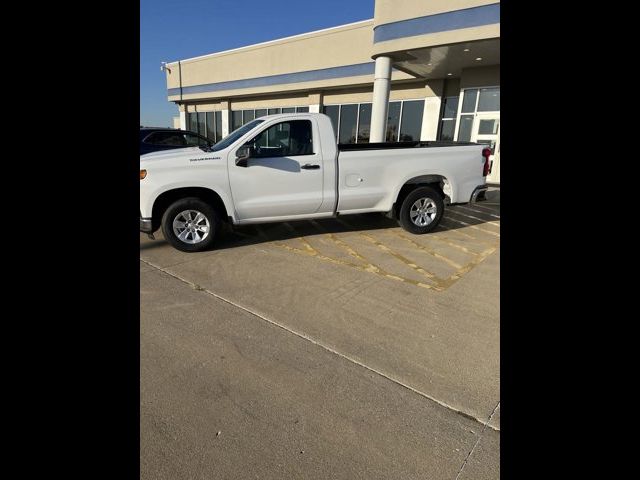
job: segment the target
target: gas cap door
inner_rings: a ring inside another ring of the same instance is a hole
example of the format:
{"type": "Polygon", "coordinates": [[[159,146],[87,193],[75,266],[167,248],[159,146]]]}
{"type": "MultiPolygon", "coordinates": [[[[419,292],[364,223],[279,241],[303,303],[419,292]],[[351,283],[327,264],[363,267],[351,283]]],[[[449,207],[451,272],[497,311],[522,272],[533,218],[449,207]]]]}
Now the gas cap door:
{"type": "Polygon", "coordinates": [[[359,174],[350,174],[346,176],[346,185],[350,187],[355,187],[359,186],[363,181],[364,183],[364,178],[359,174]]]}

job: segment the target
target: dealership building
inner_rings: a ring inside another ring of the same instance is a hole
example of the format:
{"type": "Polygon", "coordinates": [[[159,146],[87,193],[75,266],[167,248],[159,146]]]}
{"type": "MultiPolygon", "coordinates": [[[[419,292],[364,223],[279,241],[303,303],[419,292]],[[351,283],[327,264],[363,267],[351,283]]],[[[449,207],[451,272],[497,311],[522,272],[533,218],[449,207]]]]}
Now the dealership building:
{"type": "Polygon", "coordinates": [[[493,163],[489,182],[500,182],[500,2],[475,0],[375,0],[375,13],[372,19],[170,63],[166,65],[168,99],[178,105],[180,114],[175,126],[199,132],[215,142],[250,120],[268,114],[294,112],[323,112],[332,118],[337,143],[354,143],[384,141],[446,140],[469,141],[490,145],[493,163]]]}

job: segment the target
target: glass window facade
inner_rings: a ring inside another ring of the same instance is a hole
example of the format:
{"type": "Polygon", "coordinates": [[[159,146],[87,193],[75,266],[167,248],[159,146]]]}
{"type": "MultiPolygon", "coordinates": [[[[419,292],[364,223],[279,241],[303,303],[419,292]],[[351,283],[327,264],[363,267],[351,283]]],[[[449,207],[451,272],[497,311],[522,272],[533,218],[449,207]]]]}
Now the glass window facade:
{"type": "Polygon", "coordinates": [[[219,111],[214,112],[215,128],[214,126],[215,136],[214,141],[217,142],[221,140],[222,138],[222,113],[223,112],[219,111]]]}
{"type": "Polygon", "coordinates": [[[214,113],[216,112],[207,112],[206,115],[206,131],[205,136],[210,140],[214,142],[215,142],[215,118],[214,113]]]}
{"type": "Polygon", "coordinates": [[[232,119],[231,126],[231,130],[233,131],[237,129],[243,125],[243,121],[242,119],[243,115],[243,111],[235,111],[231,112],[232,119]]]}
{"type": "Polygon", "coordinates": [[[477,111],[485,112],[490,111],[500,111],[500,90],[499,86],[494,88],[481,88],[480,90],[477,111]]]}
{"type": "Polygon", "coordinates": [[[401,102],[390,102],[388,108],[387,123],[385,139],[388,142],[393,142],[398,141],[398,137],[399,129],[400,118],[401,102]]]}
{"type": "Polygon", "coordinates": [[[340,105],[330,105],[324,107],[324,114],[330,117],[333,127],[334,133],[334,137],[337,139],[339,120],[339,115],[340,105]]]}
{"type": "Polygon", "coordinates": [[[187,130],[201,135],[205,137],[209,140],[214,143],[222,139],[222,112],[218,111],[214,112],[197,112],[187,113],[187,130]]]}
{"type": "Polygon", "coordinates": [[[462,113],[471,113],[475,112],[476,103],[478,90],[476,89],[468,89],[464,91],[462,109],[462,113]]]}
{"type": "MultiPolygon", "coordinates": [[[[473,128],[477,129],[476,133],[480,135],[493,135],[497,134],[499,123],[498,119],[479,120],[479,122],[474,128],[474,117],[477,112],[500,112],[500,87],[486,87],[484,88],[474,88],[464,90],[457,141],[470,141],[473,128]]],[[[442,122],[440,138],[444,140],[449,135],[451,130],[450,126],[445,126],[445,120],[443,117],[442,122]]]]}
{"type": "MultiPolygon", "coordinates": [[[[330,117],[338,143],[369,143],[370,137],[372,106],[371,102],[358,104],[325,105],[322,112],[330,117]]],[[[404,141],[419,141],[421,132],[424,107],[424,100],[390,101],[388,109],[387,127],[385,141],[393,142],[404,141]]]]}
{"type": "Polygon", "coordinates": [[[194,131],[194,132],[204,136],[206,136],[206,115],[204,112],[200,112],[198,113],[197,114],[197,121],[198,127],[197,131],[194,131]]]}
{"type": "Polygon", "coordinates": [[[190,113],[188,114],[187,123],[187,128],[189,131],[196,132],[198,131],[198,123],[197,114],[195,113],[190,113]]]}
{"type": "Polygon", "coordinates": [[[456,121],[455,119],[444,119],[441,120],[439,140],[448,141],[453,141],[454,138],[456,121]]]}
{"type": "Polygon", "coordinates": [[[474,115],[461,115],[460,119],[460,123],[458,135],[458,141],[462,141],[466,142],[470,141],[471,137],[474,115]]]}
{"type": "Polygon", "coordinates": [[[358,104],[347,104],[340,106],[340,119],[338,143],[356,143],[357,120],[358,112],[358,104]]]}
{"type": "Polygon", "coordinates": [[[359,109],[359,118],[357,143],[369,143],[371,121],[372,105],[370,102],[365,104],[360,104],[359,109]]]}
{"type": "Polygon", "coordinates": [[[409,141],[419,141],[421,133],[422,123],[424,108],[424,100],[416,100],[412,101],[404,101],[402,107],[399,142],[409,141]]]}
{"type": "Polygon", "coordinates": [[[255,111],[253,110],[243,110],[243,124],[245,124],[255,119],[255,111]]]}
{"type": "Polygon", "coordinates": [[[440,122],[438,140],[449,141],[453,141],[455,132],[457,114],[459,103],[459,96],[449,96],[442,99],[442,116],[440,122]]]}
{"type": "Polygon", "coordinates": [[[279,108],[249,109],[232,111],[232,128],[235,129],[257,118],[264,117],[262,116],[285,113],[308,112],[308,107],[285,107],[283,108],[279,108]]]}

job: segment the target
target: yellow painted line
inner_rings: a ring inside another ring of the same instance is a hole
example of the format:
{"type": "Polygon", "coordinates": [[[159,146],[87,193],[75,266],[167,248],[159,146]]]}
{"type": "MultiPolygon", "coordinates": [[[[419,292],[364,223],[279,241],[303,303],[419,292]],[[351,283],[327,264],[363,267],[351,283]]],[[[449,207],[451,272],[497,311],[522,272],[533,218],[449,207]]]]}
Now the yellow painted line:
{"type": "MultiPolygon", "coordinates": [[[[473,208],[479,209],[485,211],[495,213],[500,213],[498,208],[496,209],[485,206],[486,204],[484,201],[482,205],[477,203],[473,204],[473,208]]],[[[501,205],[497,204],[492,204],[490,205],[495,205],[498,207],[501,205]]],[[[468,208],[472,208],[466,205],[464,205],[468,208]]]]}
{"type": "Polygon", "coordinates": [[[451,232],[469,239],[475,242],[486,245],[493,245],[493,243],[487,240],[475,237],[464,231],[460,228],[456,227],[452,225],[446,228],[444,224],[450,220],[445,217],[443,217],[440,225],[436,228],[440,228],[442,230],[436,230],[439,232],[451,232]]]}
{"type": "Polygon", "coordinates": [[[480,221],[486,224],[494,225],[495,226],[499,228],[500,227],[500,223],[496,221],[488,221],[479,217],[474,216],[466,214],[461,212],[456,208],[457,209],[449,209],[448,212],[454,213],[461,216],[480,221]]]}
{"type": "Polygon", "coordinates": [[[495,218],[500,219],[500,216],[495,214],[476,209],[465,206],[458,206],[455,208],[462,209],[463,209],[477,213],[483,214],[495,218]]]}
{"type": "Polygon", "coordinates": [[[479,253],[472,251],[465,247],[461,245],[459,245],[452,241],[449,237],[431,234],[429,238],[434,239],[441,242],[458,249],[468,254],[473,255],[479,255],[479,253]]]}
{"type": "Polygon", "coordinates": [[[286,245],[279,242],[274,242],[274,245],[278,246],[290,251],[300,254],[310,256],[336,264],[350,267],[360,271],[370,273],[394,280],[424,288],[438,291],[442,291],[444,289],[438,285],[432,285],[391,274],[377,267],[373,270],[360,265],[329,257],[318,253],[317,251],[311,252],[286,245]]]}
{"type": "MultiPolygon", "coordinates": [[[[344,242],[333,235],[335,234],[328,233],[327,237],[346,250],[349,255],[359,260],[365,264],[365,269],[372,272],[377,273],[383,271],[378,267],[369,261],[348,245],[344,242]]],[[[303,241],[308,250],[314,251],[318,253],[308,242],[304,236],[299,238],[303,241]]],[[[285,226],[294,233],[296,233],[295,229],[289,224],[285,222],[285,226]]]]}
{"type": "Polygon", "coordinates": [[[494,247],[486,250],[481,254],[473,260],[457,271],[453,274],[447,279],[443,281],[441,285],[446,289],[461,279],[463,275],[469,272],[483,261],[490,255],[496,251],[498,247],[494,247]]]}
{"type": "Polygon", "coordinates": [[[475,225],[472,225],[468,223],[458,220],[450,218],[447,218],[447,220],[461,224],[483,232],[489,234],[493,235],[500,238],[500,234],[498,233],[483,229],[475,225]]]}
{"type": "MultiPolygon", "coordinates": [[[[364,266],[326,256],[321,254],[316,250],[301,236],[308,250],[304,251],[284,244],[279,245],[291,251],[308,255],[333,263],[348,266],[358,270],[376,274],[388,278],[422,287],[441,291],[440,285],[432,285],[395,275],[388,272],[376,265],[372,263],[356,251],[343,241],[331,233],[325,233],[326,237],[330,239],[343,248],[352,256],[363,262],[364,266]]],[[[321,231],[325,230],[316,222],[311,221],[321,231]]],[[[285,224],[290,231],[295,232],[295,229],[289,224],[285,224]]]]}
{"type": "Polygon", "coordinates": [[[407,236],[403,233],[395,231],[395,234],[401,238],[409,242],[417,248],[425,252],[457,269],[463,268],[462,266],[456,262],[440,254],[434,250],[424,245],[419,244],[412,239],[407,236]]]}
{"type": "MultiPolygon", "coordinates": [[[[359,271],[370,273],[385,278],[440,292],[445,290],[458,281],[461,277],[483,261],[488,256],[497,250],[498,245],[491,244],[489,248],[480,253],[469,252],[476,256],[473,260],[463,266],[443,256],[423,245],[419,244],[403,234],[394,230],[388,231],[406,240],[418,248],[453,266],[457,270],[445,280],[419,266],[409,259],[391,250],[388,246],[366,233],[356,232],[394,257],[431,280],[432,284],[407,278],[388,272],[379,266],[372,263],[341,239],[332,233],[328,233],[321,225],[314,221],[310,220],[314,227],[322,233],[324,237],[329,239],[347,251],[351,257],[360,260],[362,264],[354,263],[328,256],[321,253],[311,245],[305,236],[299,236],[294,227],[288,223],[284,223],[285,228],[294,233],[304,246],[304,250],[278,241],[271,242],[272,244],[294,253],[312,257],[338,265],[349,267],[359,271]]],[[[265,232],[257,226],[259,234],[266,238],[265,232]]],[[[339,222],[351,230],[353,228],[344,222],[339,222]]],[[[467,235],[467,236],[487,245],[488,243],[467,235]]],[[[455,221],[459,223],[465,222],[455,221]]]]}
{"type": "Polygon", "coordinates": [[[359,234],[369,241],[404,264],[423,275],[430,279],[440,282],[441,279],[434,274],[424,269],[411,260],[392,250],[386,245],[380,242],[376,239],[365,233],[361,233],[359,234]]]}

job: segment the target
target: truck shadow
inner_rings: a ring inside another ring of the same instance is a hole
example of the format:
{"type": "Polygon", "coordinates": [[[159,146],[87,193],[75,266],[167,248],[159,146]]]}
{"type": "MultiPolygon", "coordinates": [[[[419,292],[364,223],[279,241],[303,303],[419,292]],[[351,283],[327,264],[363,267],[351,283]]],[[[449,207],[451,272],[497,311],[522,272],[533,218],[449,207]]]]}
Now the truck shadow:
{"type": "MultiPolygon", "coordinates": [[[[222,250],[277,241],[281,241],[303,237],[310,237],[326,234],[334,234],[400,228],[396,220],[390,219],[379,213],[352,215],[330,219],[306,220],[242,226],[236,226],[224,232],[211,250],[222,250]]],[[[500,220],[500,204],[493,202],[482,203],[472,207],[462,205],[446,207],[443,219],[434,232],[441,232],[466,228],[476,228],[485,224],[492,223],[490,227],[499,232],[496,226],[500,220]]],[[[141,251],[156,248],[168,244],[163,238],[159,238],[155,241],[139,245],[141,251]]],[[[157,231],[156,236],[161,237],[161,233],[157,231]]]]}

